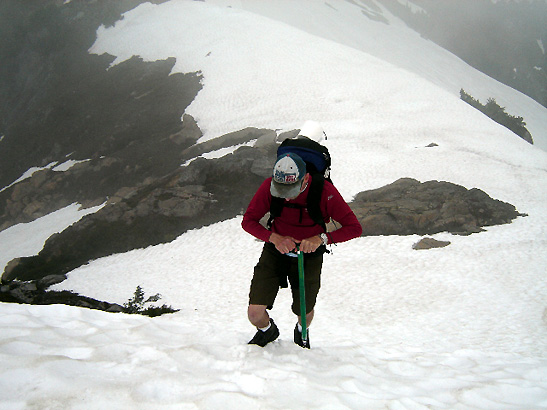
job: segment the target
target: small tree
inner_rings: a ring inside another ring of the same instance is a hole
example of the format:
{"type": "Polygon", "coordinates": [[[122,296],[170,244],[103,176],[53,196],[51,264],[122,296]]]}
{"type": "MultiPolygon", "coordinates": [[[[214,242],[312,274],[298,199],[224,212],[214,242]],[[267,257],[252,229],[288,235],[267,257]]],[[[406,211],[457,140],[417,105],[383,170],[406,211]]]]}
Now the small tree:
{"type": "Polygon", "coordinates": [[[505,107],[501,107],[494,98],[488,98],[487,103],[483,105],[480,101],[474,98],[462,89],[460,91],[460,98],[464,101],[480,111],[499,124],[504,126],[531,144],[533,144],[533,140],[531,134],[527,129],[523,117],[510,115],[505,111],[505,107]]]}
{"type": "Polygon", "coordinates": [[[161,315],[165,313],[173,313],[178,311],[178,310],[164,304],[160,307],[156,306],[151,306],[145,307],[146,304],[156,302],[161,299],[161,295],[158,293],[145,299],[145,293],[141,286],[137,286],[133,297],[126,302],[123,306],[125,313],[134,314],[139,314],[146,315],[152,317],[161,315]]]}

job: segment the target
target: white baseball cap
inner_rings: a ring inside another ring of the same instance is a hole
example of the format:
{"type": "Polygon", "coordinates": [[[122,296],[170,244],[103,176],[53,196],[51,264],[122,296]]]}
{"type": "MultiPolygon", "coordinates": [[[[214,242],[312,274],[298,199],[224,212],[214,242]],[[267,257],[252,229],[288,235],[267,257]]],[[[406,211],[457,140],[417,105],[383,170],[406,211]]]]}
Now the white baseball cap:
{"type": "Polygon", "coordinates": [[[287,153],[278,157],[273,169],[273,175],[270,190],[272,196],[284,198],[295,198],[300,194],[301,182],[306,174],[306,165],[302,158],[296,154],[292,153],[287,153]]]}

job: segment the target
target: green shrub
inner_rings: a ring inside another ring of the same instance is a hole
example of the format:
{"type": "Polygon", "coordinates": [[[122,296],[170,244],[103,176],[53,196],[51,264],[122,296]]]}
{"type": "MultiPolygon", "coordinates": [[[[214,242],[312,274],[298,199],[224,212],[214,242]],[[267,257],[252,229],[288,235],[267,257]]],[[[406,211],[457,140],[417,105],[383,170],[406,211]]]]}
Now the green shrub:
{"type": "Polygon", "coordinates": [[[526,128],[526,124],[522,117],[513,116],[507,113],[504,108],[499,105],[494,98],[489,98],[484,106],[480,101],[474,98],[462,89],[460,91],[460,98],[464,101],[485,114],[499,124],[504,126],[531,144],[533,144],[533,139],[530,133],[526,128]]]}
{"type": "Polygon", "coordinates": [[[145,306],[146,304],[156,302],[161,299],[161,295],[159,293],[145,299],[145,293],[141,286],[137,286],[133,297],[126,302],[123,306],[125,313],[146,315],[152,317],[158,316],[167,313],[173,313],[179,310],[166,305],[158,306],[145,306]]]}

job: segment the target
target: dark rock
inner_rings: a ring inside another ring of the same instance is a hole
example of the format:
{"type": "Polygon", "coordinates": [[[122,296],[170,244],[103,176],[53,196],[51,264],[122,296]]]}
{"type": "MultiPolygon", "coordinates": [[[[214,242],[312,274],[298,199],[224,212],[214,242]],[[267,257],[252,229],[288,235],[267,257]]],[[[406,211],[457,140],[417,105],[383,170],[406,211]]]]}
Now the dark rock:
{"type": "Polygon", "coordinates": [[[439,248],[448,246],[451,243],[448,241],[440,241],[433,238],[431,238],[427,237],[422,239],[418,242],[413,245],[412,248],[416,250],[425,250],[435,248],[439,248]]]}
{"type": "Polygon", "coordinates": [[[37,281],[36,284],[39,289],[45,289],[55,284],[60,283],[68,278],[67,277],[66,275],[49,275],[37,281]]]}
{"type": "Polygon", "coordinates": [[[10,297],[15,300],[21,303],[26,303],[30,304],[33,302],[36,289],[26,289],[24,286],[21,286],[10,289],[9,294],[10,297]]]}
{"type": "Polygon", "coordinates": [[[166,305],[160,306],[143,306],[149,301],[145,301],[139,308],[130,308],[126,305],[122,306],[118,304],[101,301],[95,299],[80,295],[71,291],[48,291],[38,285],[37,281],[31,281],[25,282],[17,281],[13,281],[0,287],[0,302],[32,304],[37,305],[62,304],[84,308],[99,310],[114,313],[142,314],[152,317],[159,316],[164,314],[177,312],[178,310],[166,305]]]}
{"type": "Polygon", "coordinates": [[[95,40],[99,25],[111,25],[126,11],[138,6],[143,0],[72,2],[67,4],[52,0],[21,2],[14,0],[4,0],[0,5],[2,43],[6,47],[0,47],[2,70],[0,77],[0,93],[3,97],[0,107],[0,133],[3,139],[0,154],[0,188],[7,186],[32,167],[49,167],[0,192],[0,231],[20,222],[28,222],[76,202],[89,206],[100,204],[124,187],[139,187],[149,178],[161,177],[181,166],[182,152],[201,138],[201,132],[192,117],[183,113],[202,87],[200,73],[171,73],[175,58],[146,63],[137,56],[110,68],[114,56],[89,54],[88,50],[95,40]],[[60,164],[68,160],[87,160],[63,172],[57,172],[52,169],[54,163],[60,164]]]}
{"type": "Polygon", "coordinates": [[[21,260],[21,258],[14,258],[13,260],[9,261],[4,270],[3,274],[0,278],[2,282],[2,283],[11,280],[12,275],[12,271],[18,266],[21,260]]]}
{"type": "Polygon", "coordinates": [[[124,308],[121,305],[113,304],[111,306],[105,309],[105,311],[113,313],[119,313],[124,312],[124,308]]]}
{"type": "MultiPolygon", "coordinates": [[[[112,312],[125,312],[124,308],[118,304],[114,304],[79,295],[69,291],[46,291],[43,286],[44,282],[41,284],[36,281],[20,282],[22,281],[13,281],[1,286],[0,297],[0,302],[32,304],[36,305],[59,304],[64,304],[68,305],[112,312]]],[[[60,277],[55,278],[51,277],[47,279],[50,283],[56,279],[60,279],[60,277]]]]}
{"type": "Polygon", "coordinates": [[[35,282],[24,282],[20,284],[21,285],[17,288],[23,292],[33,292],[37,291],[38,287],[35,282]]]}
{"type": "Polygon", "coordinates": [[[422,183],[416,180],[408,178],[403,178],[387,186],[373,190],[359,193],[351,204],[352,208],[362,225],[364,236],[377,235],[407,235],[414,234],[425,235],[446,231],[457,234],[469,234],[479,232],[486,226],[508,223],[518,216],[522,216],[513,205],[491,198],[484,192],[475,188],[468,190],[461,186],[448,182],[430,181],[422,183]]]}
{"type": "MultiPolygon", "coordinates": [[[[270,175],[275,157],[276,143],[261,148],[241,147],[232,154],[213,160],[198,158],[185,167],[178,166],[176,170],[160,178],[150,179],[147,185],[125,187],[117,192],[118,198],[94,213],[86,216],[60,233],[49,238],[40,253],[36,256],[20,258],[10,262],[1,278],[5,281],[14,280],[34,280],[50,275],[63,275],[91,260],[115,253],[121,253],[134,249],[171,241],[186,231],[231,218],[244,211],[257,188],[266,176],[270,175]]],[[[230,133],[225,141],[223,135],[215,140],[215,148],[232,146],[235,138],[260,137],[273,131],[269,130],[247,130],[243,133],[230,133]]]]}

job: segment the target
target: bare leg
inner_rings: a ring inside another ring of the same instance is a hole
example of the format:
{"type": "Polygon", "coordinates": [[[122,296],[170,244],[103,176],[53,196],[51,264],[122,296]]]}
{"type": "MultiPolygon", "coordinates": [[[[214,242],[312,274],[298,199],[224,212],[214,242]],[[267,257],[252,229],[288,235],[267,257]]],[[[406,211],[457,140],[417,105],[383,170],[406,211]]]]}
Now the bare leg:
{"type": "Polygon", "coordinates": [[[248,308],[248,316],[249,320],[255,327],[259,328],[263,328],[268,326],[270,318],[267,312],[266,313],[267,306],[263,305],[256,305],[250,304],[248,308]]]}
{"type": "MultiPolygon", "coordinates": [[[[309,327],[314,317],[314,310],[313,310],[306,314],[306,326],[309,327]]],[[[301,324],[301,316],[298,316],[298,323],[301,324]]]]}

